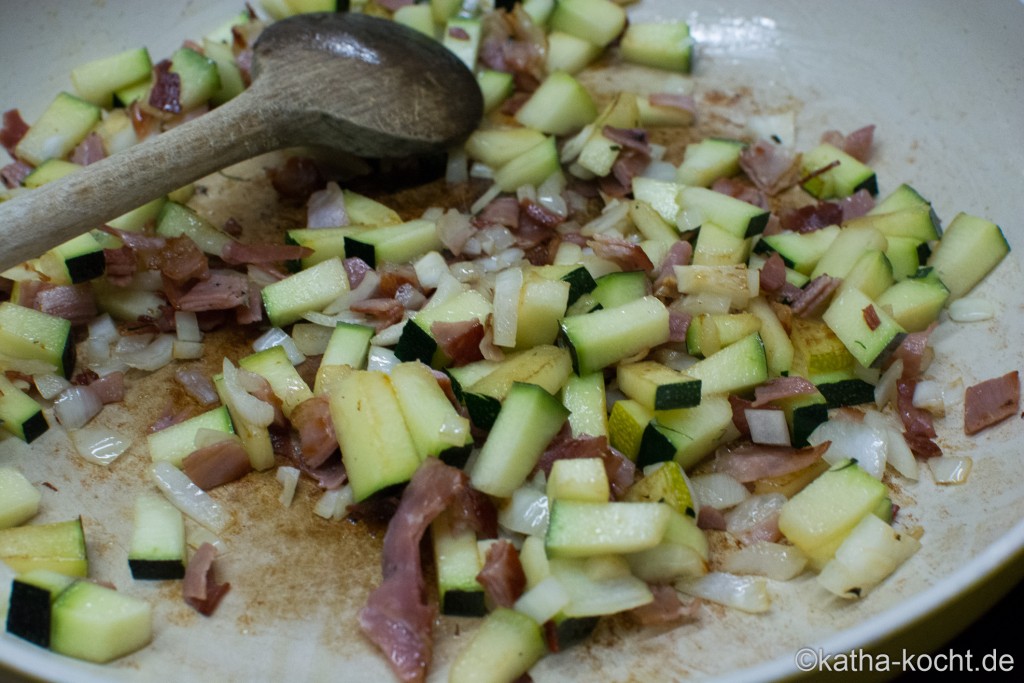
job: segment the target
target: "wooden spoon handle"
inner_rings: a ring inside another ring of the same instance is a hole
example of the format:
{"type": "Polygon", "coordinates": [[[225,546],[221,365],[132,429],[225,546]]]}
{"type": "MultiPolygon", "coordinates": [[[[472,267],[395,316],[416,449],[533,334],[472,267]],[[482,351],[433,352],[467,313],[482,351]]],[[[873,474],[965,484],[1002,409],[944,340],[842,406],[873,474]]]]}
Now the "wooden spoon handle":
{"type": "Polygon", "coordinates": [[[0,271],[32,258],[84,232],[215,171],[279,147],[279,141],[269,126],[258,98],[247,92],[202,116],[57,180],[21,194],[0,204],[0,271]]]}

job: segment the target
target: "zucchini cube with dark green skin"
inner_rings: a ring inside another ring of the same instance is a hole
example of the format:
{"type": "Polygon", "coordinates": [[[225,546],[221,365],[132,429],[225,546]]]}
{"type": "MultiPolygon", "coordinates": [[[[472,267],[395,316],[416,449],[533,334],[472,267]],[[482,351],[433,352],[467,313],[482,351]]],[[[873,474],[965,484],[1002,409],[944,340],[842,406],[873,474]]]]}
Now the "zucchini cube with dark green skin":
{"type": "Polygon", "coordinates": [[[185,574],[185,536],[183,514],[160,494],[147,494],[138,496],[135,502],[133,535],[128,555],[128,562],[133,578],[150,580],[181,579],[185,574]]]}
{"type": "Polygon", "coordinates": [[[74,578],[54,571],[37,569],[25,572],[12,580],[6,624],[7,632],[45,648],[49,648],[52,617],[52,606],[58,595],[74,582],[74,578]]]}
{"type": "Polygon", "coordinates": [[[52,364],[58,374],[70,379],[74,367],[75,347],[71,324],[68,320],[10,302],[2,302],[0,306],[0,349],[10,356],[27,360],[39,360],[52,364]]]}
{"type": "Polygon", "coordinates": [[[48,429],[49,425],[38,402],[15,385],[0,372],[0,425],[6,430],[12,433],[27,443],[31,443],[48,429]]]}

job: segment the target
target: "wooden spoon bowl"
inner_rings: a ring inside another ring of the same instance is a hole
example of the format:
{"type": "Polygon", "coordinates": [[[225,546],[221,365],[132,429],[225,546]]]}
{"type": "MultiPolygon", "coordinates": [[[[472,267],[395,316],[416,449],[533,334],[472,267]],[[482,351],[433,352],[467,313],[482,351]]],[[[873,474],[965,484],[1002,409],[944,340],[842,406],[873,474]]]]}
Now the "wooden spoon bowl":
{"type": "Polygon", "coordinates": [[[229,165],[275,150],[295,146],[322,146],[372,158],[406,157],[445,150],[468,136],[482,117],[482,97],[473,74],[455,55],[438,42],[395,22],[358,13],[301,14],[267,26],[254,46],[253,84],[239,96],[202,116],[72,174],[0,204],[0,268],[9,268],[122,214],[229,165]]]}

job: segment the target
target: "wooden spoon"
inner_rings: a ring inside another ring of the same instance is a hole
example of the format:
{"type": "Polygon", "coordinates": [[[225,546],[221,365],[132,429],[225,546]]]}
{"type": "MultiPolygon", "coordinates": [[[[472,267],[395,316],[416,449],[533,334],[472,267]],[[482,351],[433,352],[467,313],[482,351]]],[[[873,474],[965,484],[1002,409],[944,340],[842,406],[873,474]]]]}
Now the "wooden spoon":
{"type": "Polygon", "coordinates": [[[452,53],[436,41],[394,22],[357,13],[302,14],[268,25],[254,45],[253,85],[236,98],[196,119],[60,179],[0,203],[0,268],[5,269],[34,257],[63,242],[217,170],[270,151],[293,146],[324,146],[371,158],[406,157],[445,149],[461,141],[475,128],[482,114],[482,97],[472,72],[452,53]]]}

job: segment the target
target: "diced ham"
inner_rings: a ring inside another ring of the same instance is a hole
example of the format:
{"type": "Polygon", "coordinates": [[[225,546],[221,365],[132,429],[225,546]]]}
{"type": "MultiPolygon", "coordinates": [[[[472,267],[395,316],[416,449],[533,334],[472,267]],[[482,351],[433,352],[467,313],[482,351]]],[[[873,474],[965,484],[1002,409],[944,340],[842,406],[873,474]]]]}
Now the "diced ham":
{"type": "Polygon", "coordinates": [[[217,553],[216,547],[209,543],[203,543],[188,561],[182,586],[184,598],[186,602],[204,616],[211,615],[230,588],[230,583],[217,583],[214,565],[217,553]]]}
{"type": "Polygon", "coordinates": [[[739,164],[742,169],[758,189],[770,196],[776,195],[794,185],[799,180],[799,169],[798,158],[779,146],[765,140],[760,140],[754,144],[745,147],[740,155],[739,164]]]}
{"type": "Polygon", "coordinates": [[[801,470],[816,462],[829,447],[830,442],[798,449],[793,447],[759,445],[748,442],[742,442],[720,448],[716,451],[713,464],[714,471],[729,474],[742,483],[749,483],[761,479],[780,476],[801,470]]]}
{"type": "Polygon", "coordinates": [[[800,294],[791,304],[793,314],[799,317],[808,318],[820,315],[827,306],[832,296],[841,283],[841,279],[822,274],[818,276],[805,285],[800,294]]]}
{"type": "Polygon", "coordinates": [[[154,65],[153,71],[154,79],[150,92],[148,102],[149,106],[158,111],[174,114],[181,113],[182,109],[180,98],[181,90],[181,79],[179,74],[171,71],[171,61],[163,60],[154,65]]]}
{"type": "Polygon", "coordinates": [[[113,371],[103,376],[99,376],[91,380],[88,384],[104,405],[123,401],[125,393],[124,373],[120,371],[113,371]]]}
{"type": "Polygon", "coordinates": [[[518,226],[519,220],[520,203],[514,196],[504,195],[496,198],[486,205],[472,220],[477,227],[483,227],[489,224],[502,225],[509,228],[514,228],[518,226]]]}
{"type": "Polygon", "coordinates": [[[999,377],[986,380],[966,388],[964,406],[965,425],[964,430],[966,434],[973,435],[1017,413],[1020,399],[1020,387],[1018,371],[1014,370],[999,377]]]}
{"type": "Polygon", "coordinates": [[[773,401],[794,396],[817,393],[817,388],[813,383],[801,376],[790,376],[774,378],[754,389],[755,398],[749,407],[755,408],[772,403],[773,401]]]}
{"type": "Polygon", "coordinates": [[[105,267],[105,275],[110,284],[121,287],[129,285],[138,268],[138,264],[135,250],[126,245],[116,249],[104,249],[105,267]]]}
{"type": "Polygon", "coordinates": [[[696,103],[694,99],[691,95],[675,93],[658,92],[648,95],[648,101],[651,106],[672,108],[695,115],[696,113],[696,103]]]}
{"type": "Polygon", "coordinates": [[[483,358],[481,347],[486,331],[483,325],[476,319],[466,321],[452,322],[432,322],[430,333],[437,343],[442,352],[452,360],[455,368],[483,358]]]}
{"type": "Polygon", "coordinates": [[[764,209],[769,209],[769,203],[765,194],[749,181],[739,177],[723,177],[715,180],[709,189],[721,193],[764,209]]]}
{"type": "Polygon", "coordinates": [[[302,457],[309,466],[315,468],[323,464],[338,448],[338,444],[330,412],[327,395],[318,395],[301,402],[292,411],[290,417],[291,426],[298,434],[302,457]]]}
{"type": "Polygon", "coordinates": [[[863,319],[868,328],[872,331],[876,330],[881,323],[881,321],[874,306],[870,304],[862,310],[863,319]]]}
{"type": "Polygon", "coordinates": [[[185,235],[168,238],[165,245],[152,259],[152,265],[159,270],[167,278],[177,284],[183,284],[193,279],[206,279],[209,275],[209,266],[207,256],[191,238],[185,235]]]}
{"type": "Polygon", "coordinates": [[[182,460],[182,471],[200,488],[207,491],[242,478],[252,470],[251,461],[241,442],[234,438],[228,438],[195,450],[182,460]]]}
{"type": "Polygon", "coordinates": [[[45,313],[69,320],[73,326],[80,326],[90,323],[98,314],[97,303],[92,289],[87,283],[76,285],[48,285],[41,287],[35,296],[33,307],[45,313]]]}
{"type": "Polygon", "coordinates": [[[847,221],[851,219],[865,215],[875,206],[875,198],[865,189],[860,189],[853,194],[840,200],[839,205],[842,211],[842,221],[847,221]]]}
{"type": "Polygon", "coordinates": [[[727,523],[723,512],[716,508],[704,504],[698,512],[697,521],[697,526],[703,530],[709,530],[722,531],[726,530],[727,523]]]}
{"type": "Polygon", "coordinates": [[[15,161],[0,168],[0,179],[7,188],[13,189],[21,186],[25,178],[34,170],[32,166],[27,163],[20,161],[15,161]]]}
{"type": "Polygon", "coordinates": [[[936,432],[934,427],[933,416],[929,411],[913,406],[913,397],[917,381],[900,378],[897,382],[896,408],[904,427],[906,440],[912,451],[918,457],[926,458],[941,455],[941,449],[935,442],[936,432]]]}
{"type": "Polygon", "coordinates": [[[438,609],[426,599],[425,582],[421,565],[420,542],[430,524],[468,484],[468,477],[460,470],[447,466],[437,458],[427,458],[416,472],[403,492],[399,506],[389,524],[383,541],[382,567],[383,581],[370,595],[366,605],[359,614],[359,623],[363,632],[382,652],[388,660],[395,675],[403,682],[424,681],[431,661],[433,642],[432,625],[438,609]]]}
{"type": "Polygon", "coordinates": [[[650,584],[649,588],[653,596],[652,602],[629,610],[629,616],[640,624],[645,626],[689,623],[697,619],[701,603],[699,599],[693,599],[686,602],[682,601],[678,592],[673,586],[666,584],[650,584]]]}
{"type": "Polygon", "coordinates": [[[375,329],[379,331],[401,321],[404,314],[404,306],[394,298],[373,298],[350,304],[350,311],[371,316],[376,320],[375,329]]]}
{"type": "Polygon", "coordinates": [[[4,112],[0,121],[0,144],[13,158],[15,148],[20,141],[29,130],[29,126],[22,118],[18,109],[11,109],[4,112]]]}
{"type": "Polygon", "coordinates": [[[220,256],[229,265],[282,263],[288,261],[301,259],[312,254],[312,249],[298,245],[276,244],[247,244],[232,240],[223,245],[220,256]]]}
{"type": "Polygon", "coordinates": [[[294,156],[289,158],[281,165],[273,168],[267,169],[266,173],[273,187],[281,199],[287,202],[302,205],[306,204],[313,193],[324,186],[324,180],[318,167],[313,160],[305,157],[294,156]]]}
{"type": "Polygon", "coordinates": [[[440,216],[436,223],[437,234],[443,246],[456,256],[461,256],[463,248],[476,231],[472,221],[468,215],[454,209],[449,209],[440,216]]]}
{"type": "Polygon", "coordinates": [[[405,6],[414,4],[415,0],[376,0],[377,4],[386,9],[393,12],[405,6]]]}
{"type": "Polygon", "coordinates": [[[678,292],[675,273],[675,265],[689,265],[692,258],[693,250],[692,244],[685,240],[677,240],[670,247],[659,267],[658,273],[652,287],[653,292],[660,296],[669,296],[678,292]]]}
{"type": "Polygon", "coordinates": [[[917,379],[930,363],[934,354],[928,343],[929,336],[938,324],[934,323],[924,330],[907,334],[893,352],[892,361],[899,359],[903,362],[902,378],[910,380],[917,379]]]}
{"type": "Polygon", "coordinates": [[[785,230],[803,233],[810,232],[832,225],[837,225],[841,223],[844,217],[842,207],[834,202],[822,201],[815,204],[811,204],[781,213],[780,218],[781,227],[785,230]]]}
{"type": "Polygon", "coordinates": [[[85,166],[96,162],[105,158],[106,154],[102,138],[95,132],[90,132],[73,151],[69,161],[85,166]]]}
{"type": "Polygon", "coordinates": [[[214,386],[207,373],[194,368],[178,367],[175,372],[175,380],[182,386],[186,393],[203,406],[211,406],[219,402],[219,397],[214,386]]]}
{"type": "Polygon", "coordinates": [[[614,262],[625,271],[643,271],[649,273],[654,269],[654,265],[640,245],[620,237],[600,233],[595,235],[588,243],[593,249],[595,254],[600,257],[614,262]]]}
{"type": "Polygon", "coordinates": [[[354,289],[358,287],[367,273],[372,269],[368,263],[357,257],[349,257],[342,260],[349,282],[350,289],[354,289]]]}
{"type": "Polygon", "coordinates": [[[197,311],[228,310],[248,303],[248,280],[244,274],[233,271],[218,270],[210,273],[209,279],[201,281],[191,288],[178,302],[180,309],[186,311],[197,311]]]}
{"type": "Polygon", "coordinates": [[[484,15],[482,22],[482,35],[479,53],[480,62],[492,69],[513,74],[517,91],[533,92],[545,76],[546,37],[542,28],[535,25],[530,16],[517,4],[511,12],[500,9],[484,15]]]}
{"type": "Polygon", "coordinates": [[[496,606],[511,608],[524,591],[526,584],[526,577],[518,553],[513,545],[508,540],[499,540],[488,548],[484,565],[476,578],[483,587],[487,596],[496,606]]]}
{"type": "Polygon", "coordinates": [[[781,291],[787,281],[787,275],[785,262],[777,252],[772,252],[762,265],[759,272],[759,286],[762,291],[770,295],[774,295],[781,291]]]}
{"type": "Polygon", "coordinates": [[[873,141],[874,125],[867,125],[846,135],[834,130],[828,131],[822,135],[822,141],[833,145],[861,162],[865,162],[869,159],[873,141]]]}
{"type": "Polygon", "coordinates": [[[689,326],[692,320],[692,313],[677,310],[669,308],[669,337],[668,341],[671,343],[682,343],[686,341],[687,334],[689,326]]]}

